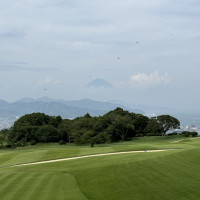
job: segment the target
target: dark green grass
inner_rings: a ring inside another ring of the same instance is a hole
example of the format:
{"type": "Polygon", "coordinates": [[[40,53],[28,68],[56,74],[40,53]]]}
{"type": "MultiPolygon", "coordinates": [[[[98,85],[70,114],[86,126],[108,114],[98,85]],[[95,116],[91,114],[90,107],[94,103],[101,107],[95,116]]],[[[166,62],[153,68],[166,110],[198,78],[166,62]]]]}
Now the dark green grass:
{"type": "Polygon", "coordinates": [[[200,147],[200,139],[188,139],[177,137],[171,137],[164,140],[158,137],[138,139],[134,141],[103,145],[96,146],[94,149],[87,146],[73,146],[40,145],[33,148],[20,149],[9,151],[1,151],[2,162],[1,165],[12,163],[17,163],[26,162],[30,160],[39,160],[47,158],[58,158],[64,156],[67,152],[69,156],[73,156],[114,151],[138,150],[144,148],[154,149],[165,148],[176,148],[176,150],[168,151],[164,152],[128,154],[86,158],[83,159],[44,164],[20,167],[0,168],[0,199],[3,200],[59,200],[83,200],[87,199],[92,200],[158,200],[176,200],[198,200],[200,196],[199,184],[200,180],[200,147]],[[170,141],[183,140],[177,143],[172,143],[170,141]]]}

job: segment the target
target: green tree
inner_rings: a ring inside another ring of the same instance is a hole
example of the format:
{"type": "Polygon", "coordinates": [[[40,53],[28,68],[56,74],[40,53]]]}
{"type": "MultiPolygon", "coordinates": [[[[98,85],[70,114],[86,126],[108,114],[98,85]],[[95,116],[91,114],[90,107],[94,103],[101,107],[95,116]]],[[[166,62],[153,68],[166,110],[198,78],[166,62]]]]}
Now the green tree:
{"type": "Polygon", "coordinates": [[[61,123],[59,124],[58,128],[57,128],[60,139],[64,141],[64,142],[68,142],[71,143],[72,141],[72,133],[71,128],[72,120],[67,119],[63,119],[61,123]]]}
{"type": "Polygon", "coordinates": [[[97,144],[100,144],[105,143],[110,141],[110,135],[105,132],[101,132],[97,134],[97,135],[92,138],[93,142],[97,144]]]}
{"type": "Polygon", "coordinates": [[[49,124],[51,117],[43,113],[33,113],[31,114],[27,114],[23,116],[14,123],[14,127],[19,125],[20,126],[24,124],[28,124],[32,126],[41,126],[47,124],[49,124]]]}
{"type": "Polygon", "coordinates": [[[133,123],[135,127],[136,132],[138,135],[143,134],[144,134],[146,126],[147,126],[149,119],[149,118],[141,114],[137,114],[135,117],[135,120],[134,118],[133,123]]]}
{"type": "Polygon", "coordinates": [[[10,130],[6,129],[4,129],[0,130],[0,140],[3,141],[7,141],[8,140],[8,136],[11,130],[11,127],[10,130]]]}
{"type": "Polygon", "coordinates": [[[159,124],[160,124],[162,129],[161,128],[162,132],[162,136],[165,137],[167,131],[171,129],[176,129],[180,127],[180,121],[174,117],[169,115],[161,115],[157,117],[157,120],[159,124]]]}
{"type": "Polygon", "coordinates": [[[36,135],[36,139],[40,142],[48,143],[49,142],[58,142],[60,140],[59,136],[57,132],[57,129],[55,127],[48,125],[43,125],[45,126],[41,126],[37,132],[36,135]]]}
{"type": "Polygon", "coordinates": [[[151,117],[153,118],[150,118],[146,127],[145,130],[146,133],[152,135],[161,135],[162,131],[162,127],[160,123],[159,123],[155,117],[151,117]]]}
{"type": "Polygon", "coordinates": [[[49,116],[43,113],[34,113],[30,114],[27,114],[23,116],[14,123],[14,125],[9,132],[8,136],[8,140],[11,142],[17,143],[17,141],[20,145],[24,141],[29,142],[34,141],[39,142],[37,141],[44,142],[57,142],[59,136],[57,133],[57,129],[59,125],[62,121],[62,119],[60,116],[54,117],[49,116]],[[53,132],[57,134],[56,135],[51,133],[53,132]],[[42,131],[44,131],[43,135],[42,131]],[[48,132],[49,129],[49,134],[48,132]]]}
{"type": "Polygon", "coordinates": [[[56,129],[62,121],[62,120],[61,116],[56,116],[58,117],[50,117],[49,123],[50,125],[55,127],[56,129]]]}
{"type": "Polygon", "coordinates": [[[113,134],[115,134],[115,135],[120,137],[120,139],[124,141],[124,140],[128,138],[127,137],[128,133],[134,131],[134,127],[132,119],[128,116],[123,116],[117,115],[117,117],[116,115],[113,123],[111,127],[112,129],[113,134]]]}

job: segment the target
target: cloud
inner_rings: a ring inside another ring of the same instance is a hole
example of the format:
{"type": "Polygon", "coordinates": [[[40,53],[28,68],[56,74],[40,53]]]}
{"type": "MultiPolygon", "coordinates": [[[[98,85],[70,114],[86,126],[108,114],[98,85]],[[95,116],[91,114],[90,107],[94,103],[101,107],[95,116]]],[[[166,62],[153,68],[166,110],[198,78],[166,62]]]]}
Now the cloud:
{"type": "Polygon", "coordinates": [[[40,86],[44,85],[48,86],[46,85],[56,85],[61,83],[61,81],[56,79],[53,77],[48,76],[45,78],[46,79],[40,82],[39,83],[40,86]]]}
{"type": "Polygon", "coordinates": [[[16,71],[14,72],[19,71],[27,71],[42,72],[58,70],[57,68],[41,67],[29,66],[31,65],[27,62],[21,61],[12,61],[14,62],[10,61],[10,62],[8,61],[0,60],[0,71],[9,71],[11,72],[16,71]]]}
{"type": "Polygon", "coordinates": [[[171,79],[169,75],[167,74],[169,73],[164,73],[166,74],[162,75],[158,72],[156,71],[154,72],[149,74],[143,73],[139,73],[134,75],[130,77],[130,82],[132,86],[140,86],[145,87],[150,86],[154,86],[162,84],[167,84],[169,83],[171,79]]]}
{"type": "Polygon", "coordinates": [[[37,67],[33,67],[18,65],[13,64],[9,65],[1,65],[0,63],[0,71],[12,71],[10,72],[17,71],[30,71],[41,72],[52,71],[57,70],[53,68],[37,67]]]}
{"type": "Polygon", "coordinates": [[[16,39],[22,38],[27,35],[23,32],[21,32],[14,30],[11,31],[4,32],[0,35],[4,38],[18,38],[16,39]]]}
{"type": "Polygon", "coordinates": [[[13,65],[1,65],[0,63],[0,71],[14,71],[18,70],[16,71],[21,70],[19,71],[24,70],[22,71],[27,70],[27,68],[23,66],[13,65]]]}

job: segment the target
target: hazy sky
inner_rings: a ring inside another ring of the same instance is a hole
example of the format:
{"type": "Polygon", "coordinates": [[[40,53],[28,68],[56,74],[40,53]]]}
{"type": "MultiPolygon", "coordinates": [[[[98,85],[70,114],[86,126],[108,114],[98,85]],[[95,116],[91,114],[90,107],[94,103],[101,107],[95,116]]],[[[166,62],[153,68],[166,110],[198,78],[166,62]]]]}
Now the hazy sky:
{"type": "Polygon", "coordinates": [[[113,100],[120,100],[137,104],[141,104],[185,108],[191,109],[200,106],[199,78],[200,72],[200,0],[87,0],[8,0],[0,2],[0,99],[11,101],[24,97],[35,97],[48,96],[52,98],[73,99],[89,98],[102,101],[113,100]],[[110,83],[113,87],[108,87],[102,83],[102,87],[87,87],[94,79],[102,79],[110,83]]]}

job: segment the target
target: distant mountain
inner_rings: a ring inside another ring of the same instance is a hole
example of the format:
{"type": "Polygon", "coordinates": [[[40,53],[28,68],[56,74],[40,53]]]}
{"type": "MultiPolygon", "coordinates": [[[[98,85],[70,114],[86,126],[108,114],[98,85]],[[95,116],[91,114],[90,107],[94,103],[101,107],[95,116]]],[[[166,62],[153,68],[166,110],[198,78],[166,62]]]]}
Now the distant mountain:
{"type": "Polygon", "coordinates": [[[88,87],[92,87],[99,88],[103,87],[104,88],[109,88],[113,87],[111,83],[107,81],[106,81],[103,79],[96,79],[92,81],[86,86],[88,87]]]}
{"type": "Polygon", "coordinates": [[[115,104],[121,104],[131,109],[136,108],[139,110],[143,110],[145,114],[146,115],[150,115],[148,116],[155,115],[168,114],[172,114],[177,113],[177,110],[176,110],[172,108],[167,107],[163,107],[147,105],[138,104],[130,103],[125,102],[116,100],[111,100],[108,102],[115,104]]]}
{"type": "MultiPolygon", "coordinates": [[[[105,112],[115,109],[116,107],[120,107],[131,112],[140,113],[144,113],[143,111],[139,109],[131,108],[131,109],[121,104],[114,103],[108,102],[104,102],[87,99],[77,100],[70,100],[54,99],[48,98],[50,97],[43,96],[43,97],[36,99],[29,99],[29,101],[34,102],[48,102],[61,103],[65,105],[70,107],[74,107],[79,108],[92,110],[97,111],[107,111],[105,112]]],[[[21,99],[17,102],[28,102],[23,100],[27,98],[22,98],[24,99],[21,99]]]]}
{"type": "Polygon", "coordinates": [[[3,100],[0,100],[0,109],[5,107],[5,106],[9,105],[9,103],[3,100]]]}
{"type": "Polygon", "coordinates": [[[28,103],[35,102],[35,100],[31,98],[27,97],[23,98],[17,101],[22,102],[28,103]]]}
{"type": "Polygon", "coordinates": [[[88,99],[70,101],[64,100],[51,99],[47,97],[42,97],[37,99],[27,98],[23,98],[15,102],[11,103],[5,102],[7,101],[0,100],[0,129],[4,128],[4,127],[8,128],[8,124],[12,125],[18,118],[26,114],[29,114],[35,112],[39,112],[47,114],[52,116],[56,116],[60,115],[63,118],[74,118],[80,116],[82,116],[88,113],[92,116],[96,116],[103,115],[109,111],[115,109],[116,107],[120,107],[131,112],[142,113],[144,112],[142,110],[134,109],[130,109],[126,107],[119,104],[114,104],[109,102],[105,102],[95,101],[88,99]]]}
{"type": "Polygon", "coordinates": [[[7,104],[2,107],[1,105],[0,108],[0,113],[11,113],[14,115],[18,116],[22,116],[22,115],[34,112],[40,112],[55,116],[60,115],[64,118],[72,118],[86,114],[88,112],[92,115],[100,115],[104,113],[103,111],[99,110],[93,110],[89,109],[79,108],[68,106],[58,102],[46,102],[38,101],[27,103],[18,101],[13,103],[7,104]]]}

